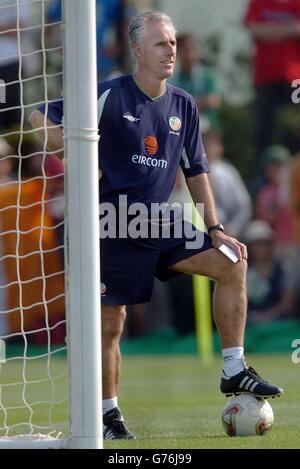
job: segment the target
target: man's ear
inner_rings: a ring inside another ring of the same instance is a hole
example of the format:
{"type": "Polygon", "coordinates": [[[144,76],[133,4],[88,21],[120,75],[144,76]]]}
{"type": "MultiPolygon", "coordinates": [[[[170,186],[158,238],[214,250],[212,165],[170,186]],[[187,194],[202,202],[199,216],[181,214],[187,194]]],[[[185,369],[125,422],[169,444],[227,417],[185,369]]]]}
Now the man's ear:
{"type": "Polygon", "coordinates": [[[134,43],[133,50],[135,55],[139,60],[143,55],[143,49],[140,43],[136,43],[135,45],[134,43]]]}

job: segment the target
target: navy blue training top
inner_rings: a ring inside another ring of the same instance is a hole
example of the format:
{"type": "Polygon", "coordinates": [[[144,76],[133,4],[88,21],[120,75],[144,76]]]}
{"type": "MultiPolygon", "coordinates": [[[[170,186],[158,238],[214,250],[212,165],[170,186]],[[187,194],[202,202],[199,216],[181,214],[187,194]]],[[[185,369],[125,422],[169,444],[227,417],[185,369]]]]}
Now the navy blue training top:
{"type": "MultiPolygon", "coordinates": [[[[103,171],[103,176],[100,183],[100,196],[102,202],[109,202],[118,205],[120,194],[128,196],[128,204],[142,202],[146,204],[167,202],[173,188],[179,163],[186,178],[210,171],[202,142],[199,119],[199,114],[194,99],[183,90],[167,83],[165,93],[160,97],[153,100],[142,92],[131,75],[120,77],[100,83],[98,89],[98,110],[100,139],[99,146],[99,166],[103,171]]],[[[48,118],[55,124],[61,124],[63,116],[63,101],[59,100],[48,104],[48,118]]],[[[44,113],[46,106],[42,106],[38,109],[44,113]]]]}

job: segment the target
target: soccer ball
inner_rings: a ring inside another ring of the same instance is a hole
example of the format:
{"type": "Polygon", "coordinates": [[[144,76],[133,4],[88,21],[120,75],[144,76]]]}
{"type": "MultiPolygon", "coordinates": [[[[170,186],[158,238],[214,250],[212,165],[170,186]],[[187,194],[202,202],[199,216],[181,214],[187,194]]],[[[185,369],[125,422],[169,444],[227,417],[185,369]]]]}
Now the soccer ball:
{"type": "Polygon", "coordinates": [[[241,395],[234,396],[225,406],[222,413],[222,422],[224,429],[228,436],[243,436],[262,435],[271,429],[274,421],[274,414],[271,406],[264,398],[257,398],[250,394],[239,394],[241,395]]]}

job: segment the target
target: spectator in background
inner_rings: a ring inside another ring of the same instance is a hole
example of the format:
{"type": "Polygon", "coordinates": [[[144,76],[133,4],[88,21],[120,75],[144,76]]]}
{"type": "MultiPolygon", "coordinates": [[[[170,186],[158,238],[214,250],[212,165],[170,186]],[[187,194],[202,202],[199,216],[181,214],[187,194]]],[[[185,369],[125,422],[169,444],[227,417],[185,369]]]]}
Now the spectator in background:
{"type": "Polygon", "coordinates": [[[0,186],[4,185],[12,180],[12,174],[15,164],[15,159],[13,155],[13,149],[10,144],[6,141],[6,139],[0,137],[0,186]]]}
{"type": "MultiPolygon", "coordinates": [[[[134,2],[131,0],[96,0],[97,41],[97,66],[99,75],[99,79],[103,80],[113,73],[120,73],[128,72],[130,67],[130,55],[127,37],[128,31],[127,31],[129,23],[136,13],[134,6],[134,2]]],[[[51,21],[59,21],[61,18],[61,0],[57,0],[49,7],[48,16],[51,21]]]]}
{"type": "Polygon", "coordinates": [[[247,282],[248,298],[248,314],[247,319],[250,324],[259,324],[272,321],[278,319],[283,319],[291,316],[293,297],[293,285],[290,273],[285,267],[284,263],[275,256],[274,249],[274,238],[272,229],[266,222],[259,220],[254,220],[248,226],[246,230],[244,239],[248,246],[248,251],[249,255],[248,262],[247,282]]]}
{"type": "Polygon", "coordinates": [[[212,128],[219,128],[219,123],[218,110],[221,105],[222,99],[217,84],[216,77],[213,70],[202,63],[202,58],[200,48],[194,35],[190,33],[186,33],[177,37],[177,54],[179,65],[174,75],[170,81],[175,85],[184,89],[192,95],[196,101],[198,109],[201,115],[201,123],[202,131],[212,128]]]}
{"type": "MultiPolygon", "coordinates": [[[[61,269],[63,269],[64,263],[64,218],[65,206],[64,183],[64,163],[56,155],[48,154],[45,155],[41,152],[34,152],[36,153],[29,158],[27,158],[27,165],[22,167],[22,175],[24,179],[38,176],[38,177],[46,180],[45,189],[45,198],[47,201],[45,208],[47,213],[51,218],[57,245],[59,254],[61,259],[61,269]]],[[[36,150],[39,150],[38,145],[36,150]]]]}
{"type": "Polygon", "coordinates": [[[244,24],[250,31],[255,48],[253,67],[253,75],[256,93],[254,114],[255,124],[255,140],[257,159],[261,154],[272,142],[276,111],[280,106],[290,104],[292,91],[291,84],[293,80],[300,77],[300,0],[250,0],[247,9],[244,19],[244,24]]]}
{"type": "Polygon", "coordinates": [[[122,27],[123,19],[123,1],[119,0],[96,0],[97,20],[97,58],[98,70],[101,80],[106,78],[113,72],[120,70],[120,58],[122,54],[122,49],[124,46],[124,42],[128,43],[127,38],[127,30],[125,35],[122,27]],[[117,42],[117,31],[119,36],[117,42]]]}
{"type": "Polygon", "coordinates": [[[5,82],[5,102],[0,103],[0,128],[7,128],[20,123],[21,110],[19,109],[20,103],[19,66],[19,47],[22,52],[23,40],[24,32],[20,34],[20,42],[18,39],[17,27],[20,29],[25,27],[27,22],[29,13],[28,10],[27,0],[23,0],[19,2],[16,0],[1,0],[0,7],[0,80],[5,82]],[[18,12],[17,7],[19,4],[19,25],[18,22],[18,12]],[[4,109],[16,107],[12,109],[4,111],[4,109]]]}
{"type": "Polygon", "coordinates": [[[64,184],[64,164],[59,158],[54,155],[48,155],[45,161],[45,171],[47,179],[46,192],[48,201],[47,206],[47,210],[52,217],[53,225],[55,228],[55,232],[58,246],[60,247],[59,252],[60,253],[62,268],[64,265],[64,215],[65,207],[64,184]]]}
{"type": "MultiPolygon", "coordinates": [[[[9,333],[19,332],[21,329],[28,333],[27,339],[39,343],[46,343],[48,339],[46,330],[47,324],[52,328],[51,337],[52,342],[63,342],[65,335],[64,275],[61,260],[59,256],[54,223],[52,216],[49,210],[49,196],[45,192],[45,180],[40,177],[35,177],[41,166],[42,156],[37,154],[33,166],[29,163],[25,171],[21,173],[22,181],[13,180],[11,184],[0,185],[0,205],[1,247],[3,258],[1,262],[5,277],[7,306],[5,310],[12,310],[11,314],[6,314],[9,333]],[[47,317],[45,313],[45,307],[44,300],[47,300],[47,317]],[[34,331],[31,335],[30,331],[34,331]]],[[[32,160],[31,156],[24,161],[32,160]]]]}
{"type": "Polygon", "coordinates": [[[61,190],[64,169],[62,161],[52,155],[44,155],[32,135],[26,135],[22,151],[23,159],[5,139],[0,139],[0,281],[0,301],[3,305],[0,311],[14,310],[9,314],[0,315],[0,330],[5,330],[9,333],[20,331],[20,322],[23,315],[23,326],[25,331],[36,331],[32,334],[28,334],[26,339],[38,343],[46,343],[48,339],[45,330],[45,321],[49,321],[50,326],[55,326],[51,332],[51,338],[53,342],[63,343],[65,335],[64,294],[64,285],[63,262],[61,257],[63,240],[58,241],[58,222],[54,215],[59,212],[52,209],[62,198],[61,190]],[[48,320],[45,315],[45,306],[42,299],[46,297],[47,302],[48,320]],[[22,308],[20,302],[22,296],[22,308]]]}
{"type": "MultiPolygon", "coordinates": [[[[48,24],[60,22],[62,19],[62,4],[61,0],[52,0],[52,1],[49,5],[47,11],[47,20],[48,24]]],[[[50,26],[48,29],[47,33],[48,37],[51,36],[52,44],[53,47],[61,44],[61,32],[60,25],[55,25],[59,27],[50,26]]]]}
{"type": "Polygon", "coordinates": [[[268,223],[274,231],[274,241],[276,250],[279,256],[289,258],[291,264],[294,254],[293,245],[292,222],[289,199],[289,171],[290,153],[286,148],[279,145],[274,145],[267,148],[262,155],[262,163],[266,180],[266,184],[258,191],[256,201],[256,217],[268,223]]]}
{"type": "Polygon", "coordinates": [[[218,218],[225,226],[226,230],[231,236],[238,237],[243,233],[246,225],[250,220],[252,215],[252,205],[250,196],[240,174],[234,166],[227,161],[223,160],[224,149],[221,134],[213,129],[203,134],[203,140],[211,171],[210,175],[210,179],[215,199],[218,218]]]}
{"type": "Polygon", "coordinates": [[[293,234],[293,240],[295,244],[294,259],[294,267],[293,271],[294,275],[295,303],[295,309],[300,319],[300,250],[300,152],[293,159],[291,164],[290,179],[290,205],[292,218],[293,234]]]}
{"type": "Polygon", "coordinates": [[[121,0],[120,2],[119,13],[117,18],[116,27],[117,58],[117,67],[120,72],[125,74],[130,73],[132,69],[132,65],[131,54],[127,37],[128,37],[128,28],[131,21],[136,15],[137,13],[134,0],[121,0]]]}
{"type": "MultiPolygon", "coordinates": [[[[0,236],[0,301],[0,336],[7,334],[9,330],[9,327],[7,319],[7,315],[1,312],[5,312],[7,309],[8,300],[7,295],[7,289],[3,287],[8,283],[5,270],[5,266],[2,258],[3,252],[3,240],[0,236]]],[[[7,185],[12,179],[12,172],[14,164],[12,157],[9,156],[13,154],[13,148],[9,145],[5,139],[0,137],[0,192],[3,186],[7,185]]],[[[0,219],[0,229],[2,233],[1,217],[0,219]]]]}

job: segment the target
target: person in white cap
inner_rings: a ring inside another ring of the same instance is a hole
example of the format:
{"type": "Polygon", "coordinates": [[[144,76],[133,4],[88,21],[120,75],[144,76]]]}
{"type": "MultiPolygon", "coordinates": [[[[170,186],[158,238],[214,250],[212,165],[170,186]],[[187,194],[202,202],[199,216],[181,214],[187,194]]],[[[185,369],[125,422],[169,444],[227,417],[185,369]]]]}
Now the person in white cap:
{"type": "Polygon", "coordinates": [[[261,220],[253,220],[248,226],[245,235],[245,241],[248,245],[249,261],[247,276],[248,302],[248,323],[257,324],[285,318],[291,314],[293,296],[292,289],[292,280],[288,270],[285,266],[283,261],[279,260],[274,253],[273,232],[269,224],[261,220]]]}

